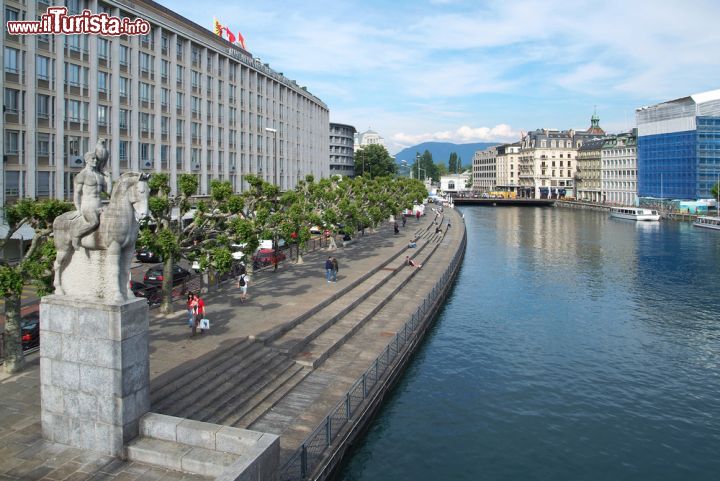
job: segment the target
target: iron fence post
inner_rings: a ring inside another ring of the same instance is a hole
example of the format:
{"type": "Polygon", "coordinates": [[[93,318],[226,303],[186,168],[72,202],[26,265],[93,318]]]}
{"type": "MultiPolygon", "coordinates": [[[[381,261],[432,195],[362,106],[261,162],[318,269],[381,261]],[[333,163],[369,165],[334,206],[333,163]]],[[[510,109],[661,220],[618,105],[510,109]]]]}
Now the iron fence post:
{"type": "Polygon", "coordinates": [[[329,446],[331,442],[332,429],[331,428],[331,416],[329,416],[325,419],[327,419],[326,426],[326,446],[329,446]]]}
{"type": "Polygon", "coordinates": [[[307,475],[307,447],[304,442],[301,448],[301,478],[303,478],[304,479],[307,475]]]}

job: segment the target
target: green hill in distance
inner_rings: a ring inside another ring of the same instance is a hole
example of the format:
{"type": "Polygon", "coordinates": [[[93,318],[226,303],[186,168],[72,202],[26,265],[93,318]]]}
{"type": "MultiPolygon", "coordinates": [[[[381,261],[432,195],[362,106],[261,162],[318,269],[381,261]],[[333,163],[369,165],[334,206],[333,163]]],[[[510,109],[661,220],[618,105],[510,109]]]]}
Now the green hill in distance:
{"type": "Polygon", "coordinates": [[[400,164],[404,159],[409,164],[413,164],[417,152],[422,155],[426,149],[432,154],[435,164],[442,163],[447,166],[449,157],[452,152],[456,152],[462,162],[462,167],[467,167],[471,166],[474,153],[492,146],[501,144],[503,142],[483,142],[462,144],[458,144],[447,142],[426,142],[406,148],[395,154],[396,163],[400,164]]]}

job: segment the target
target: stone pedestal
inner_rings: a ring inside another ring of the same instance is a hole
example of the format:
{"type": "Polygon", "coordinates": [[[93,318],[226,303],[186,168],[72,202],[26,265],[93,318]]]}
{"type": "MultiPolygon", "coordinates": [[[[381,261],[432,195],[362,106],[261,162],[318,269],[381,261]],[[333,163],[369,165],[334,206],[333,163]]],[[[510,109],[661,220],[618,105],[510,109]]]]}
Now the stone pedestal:
{"type": "Polygon", "coordinates": [[[119,457],[123,457],[123,444],[138,435],[138,421],[150,408],[148,333],[148,307],[145,299],[137,298],[115,305],[63,296],[45,296],[40,305],[41,354],[41,413],[43,436],[47,440],[119,457]]]}

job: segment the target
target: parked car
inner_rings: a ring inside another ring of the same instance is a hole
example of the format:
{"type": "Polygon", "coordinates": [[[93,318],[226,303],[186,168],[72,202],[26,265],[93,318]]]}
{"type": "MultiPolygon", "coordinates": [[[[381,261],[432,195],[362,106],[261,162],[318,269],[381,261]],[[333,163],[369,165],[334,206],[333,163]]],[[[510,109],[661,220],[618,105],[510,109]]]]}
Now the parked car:
{"type": "Polygon", "coordinates": [[[40,342],[39,317],[39,312],[33,312],[21,318],[21,332],[22,346],[23,350],[32,349],[30,348],[38,347],[40,342]]]}
{"type": "Polygon", "coordinates": [[[146,248],[143,248],[137,251],[136,257],[139,262],[147,263],[152,262],[156,263],[158,262],[162,262],[162,257],[157,253],[150,250],[146,248]]]}
{"type": "Polygon", "coordinates": [[[146,299],[149,305],[155,305],[161,303],[162,297],[160,290],[161,286],[160,285],[148,286],[142,282],[136,281],[130,281],[130,286],[133,293],[136,297],[142,297],[146,299]]]}
{"type": "Polygon", "coordinates": [[[315,225],[315,226],[310,227],[310,233],[315,235],[320,234],[322,233],[323,229],[319,226],[315,225]]]}
{"type": "Polygon", "coordinates": [[[253,257],[253,268],[257,269],[271,265],[272,265],[276,262],[278,263],[286,259],[286,255],[281,251],[277,251],[277,255],[273,249],[264,248],[257,251],[257,253],[253,257]]]}
{"type": "MultiPolygon", "coordinates": [[[[157,286],[161,285],[164,279],[163,272],[163,265],[157,265],[147,270],[143,279],[144,283],[148,286],[157,286]]],[[[179,285],[190,278],[191,275],[189,271],[177,265],[173,265],[173,286],[179,285]]]]}

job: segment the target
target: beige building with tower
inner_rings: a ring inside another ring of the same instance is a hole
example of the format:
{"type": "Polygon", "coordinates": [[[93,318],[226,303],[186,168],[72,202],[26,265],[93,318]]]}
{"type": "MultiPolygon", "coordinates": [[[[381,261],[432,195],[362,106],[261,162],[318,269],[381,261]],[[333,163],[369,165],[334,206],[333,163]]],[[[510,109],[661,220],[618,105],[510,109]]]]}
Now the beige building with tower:
{"type": "Polygon", "coordinates": [[[577,165],[576,160],[578,149],[587,141],[604,135],[604,131],[600,128],[598,115],[592,114],[590,128],[584,131],[548,129],[538,129],[524,135],[521,141],[519,162],[518,195],[522,197],[533,198],[555,198],[576,195],[574,182],[577,165]]]}

